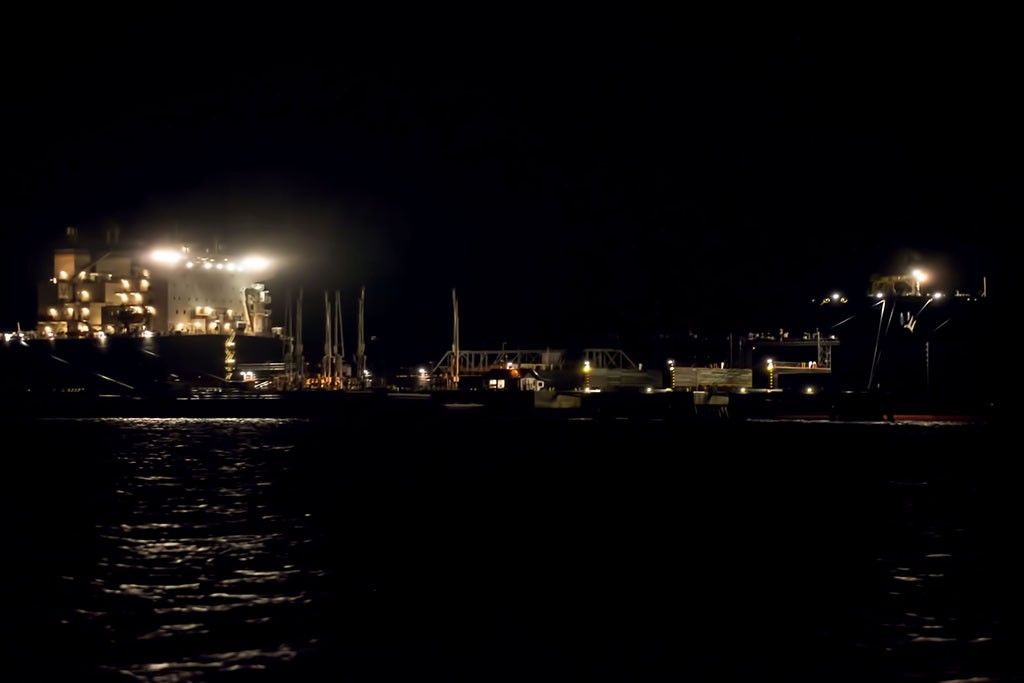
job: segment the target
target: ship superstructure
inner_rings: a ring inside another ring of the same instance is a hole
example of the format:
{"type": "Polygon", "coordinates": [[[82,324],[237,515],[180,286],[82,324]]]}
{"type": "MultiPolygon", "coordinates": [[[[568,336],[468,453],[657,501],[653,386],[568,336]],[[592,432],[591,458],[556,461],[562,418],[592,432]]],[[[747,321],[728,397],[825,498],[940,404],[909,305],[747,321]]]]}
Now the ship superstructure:
{"type": "MultiPolygon", "coordinates": [[[[210,335],[273,336],[275,332],[270,325],[271,296],[262,279],[269,274],[270,262],[260,255],[223,253],[220,249],[205,249],[195,244],[181,244],[123,248],[114,243],[95,250],[73,244],[54,250],[52,275],[38,287],[39,314],[36,333],[41,337],[100,337],[110,335],[146,336],[163,335],[210,335]]],[[[75,229],[69,229],[68,238],[77,242],[75,229]]]]}

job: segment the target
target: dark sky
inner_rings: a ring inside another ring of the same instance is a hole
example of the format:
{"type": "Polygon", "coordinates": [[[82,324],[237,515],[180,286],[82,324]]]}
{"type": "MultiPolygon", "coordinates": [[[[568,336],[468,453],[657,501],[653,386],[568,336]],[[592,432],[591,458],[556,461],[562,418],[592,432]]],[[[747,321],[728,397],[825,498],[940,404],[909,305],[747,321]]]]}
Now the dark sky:
{"type": "Polygon", "coordinates": [[[124,235],[218,235],[230,245],[248,244],[294,256],[274,284],[302,284],[315,296],[325,286],[342,288],[352,312],[358,285],[367,284],[370,332],[420,358],[440,355],[450,342],[450,287],[460,288],[463,346],[627,345],[632,340],[693,330],[746,330],[792,323],[810,298],[837,287],[861,296],[871,272],[941,262],[949,288],[977,289],[982,275],[999,285],[1010,238],[1020,223],[1024,111],[1019,102],[1021,52],[1009,36],[952,26],[942,31],[738,32],[649,20],[585,28],[474,30],[399,29],[316,22],[193,30],[151,22],[99,32],[66,28],[5,43],[2,54],[4,140],[0,224],[10,267],[3,272],[0,329],[34,318],[33,274],[47,262],[43,248],[69,224],[86,231],[116,223],[124,235]]]}

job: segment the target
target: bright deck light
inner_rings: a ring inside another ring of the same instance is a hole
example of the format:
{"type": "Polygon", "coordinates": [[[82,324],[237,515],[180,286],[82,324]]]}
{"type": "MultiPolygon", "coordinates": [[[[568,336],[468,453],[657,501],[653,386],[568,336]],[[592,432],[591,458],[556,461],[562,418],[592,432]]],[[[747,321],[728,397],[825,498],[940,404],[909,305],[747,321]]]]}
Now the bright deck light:
{"type": "Polygon", "coordinates": [[[243,259],[241,263],[242,267],[248,270],[258,270],[263,269],[269,266],[269,260],[260,256],[250,256],[243,259]]]}
{"type": "Polygon", "coordinates": [[[151,260],[160,263],[170,264],[172,265],[177,263],[182,259],[182,255],[180,252],[166,249],[158,249],[153,251],[150,255],[151,260]]]}

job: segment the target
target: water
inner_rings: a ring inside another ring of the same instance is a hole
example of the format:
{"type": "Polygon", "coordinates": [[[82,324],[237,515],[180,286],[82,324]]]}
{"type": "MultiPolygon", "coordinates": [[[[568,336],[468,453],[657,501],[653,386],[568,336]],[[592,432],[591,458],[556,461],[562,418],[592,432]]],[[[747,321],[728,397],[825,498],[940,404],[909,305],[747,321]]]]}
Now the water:
{"type": "Polygon", "coordinates": [[[381,681],[386,680],[1023,681],[1021,563],[1017,558],[1021,506],[1012,462],[995,426],[803,424],[688,425],[653,422],[482,420],[459,416],[448,421],[404,419],[399,423],[326,424],[312,421],[139,419],[26,421],[7,425],[2,504],[4,585],[0,679],[7,681],[381,681]]]}

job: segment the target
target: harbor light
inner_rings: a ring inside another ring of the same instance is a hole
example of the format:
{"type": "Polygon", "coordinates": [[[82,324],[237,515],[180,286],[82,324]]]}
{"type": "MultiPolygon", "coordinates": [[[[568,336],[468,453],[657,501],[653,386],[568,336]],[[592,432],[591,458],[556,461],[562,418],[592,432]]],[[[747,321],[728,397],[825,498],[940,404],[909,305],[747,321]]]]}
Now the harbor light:
{"type": "Polygon", "coordinates": [[[942,292],[935,292],[930,296],[935,299],[940,299],[944,296],[942,292]]]}
{"type": "Polygon", "coordinates": [[[248,270],[259,270],[269,267],[269,260],[260,256],[250,256],[243,259],[241,263],[242,267],[248,270]]]}
{"type": "Polygon", "coordinates": [[[55,318],[58,316],[58,312],[56,308],[50,308],[48,311],[49,315],[53,318],[55,318]]]}
{"type": "Polygon", "coordinates": [[[194,267],[194,263],[191,261],[190,261],[185,264],[186,266],[186,268],[191,269],[194,267]]]}
{"type": "Polygon", "coordinates": [[[211,269],[213,264],[207,261],[203,263],[203,268],[206,269],[211,269]]]}
{"type": "Polygon", "coordinates": [[[80,298],[84,301],[88,301],[90,296],[88,291],[83,289],[80,293],[80,298]]]}
{"type": "Polygon", "coordinates": [[[87,307],[83,307],[81,310],[82,315],[85,316],[89,316],[90,314],[90,309],[87,307]]]}
{"type": "Polygon", "coordinates": [[[917,280],[918,283],[923,283],[928,280],[928,275],[924,272],[919,269],[914,269],[912,272],[913,277],[917,280]]]}
{"type": "Polygon", "coordinates": [[[163,249],[157,249],[152,252],[150,256],[153,261],[170,265],[173,265],[179,262],[182,258],[182,254],[178,251],[163,249]]]}
{"type": "Polygon", "coordinates": [[[68,278],[68,274],[66,271],[62,270],[58,272],[58,279],[61,280],[67,280],[68,278]]]}

